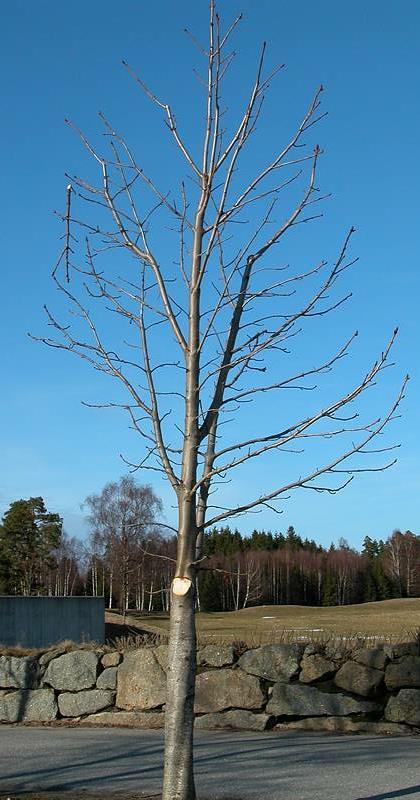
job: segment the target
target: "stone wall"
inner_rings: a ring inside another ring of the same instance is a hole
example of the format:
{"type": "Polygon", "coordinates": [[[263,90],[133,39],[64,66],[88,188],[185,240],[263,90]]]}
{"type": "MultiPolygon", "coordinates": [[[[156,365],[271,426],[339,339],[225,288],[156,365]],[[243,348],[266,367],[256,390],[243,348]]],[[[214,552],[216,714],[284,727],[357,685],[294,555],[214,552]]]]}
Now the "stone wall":
{"type": "MultiPolygon", "coordinates": [[[[210,729],[275,730],[294,729],[403,734],[420,733],[420,646],[416,643],[380,646],[374,649],[359,648],[348,654],[333,646],[289,644],[268,645],[239,654],[229,645],[208,645],[197,652],[196,727],[210,729]]],[[[121,652],[53,649],[38,656],[15,657],[0,655],[0,720],[4,722],[72,722],[85,725],[113,725],[157,728],[163,726],[166,688],[167,645],[121,652]]]]}

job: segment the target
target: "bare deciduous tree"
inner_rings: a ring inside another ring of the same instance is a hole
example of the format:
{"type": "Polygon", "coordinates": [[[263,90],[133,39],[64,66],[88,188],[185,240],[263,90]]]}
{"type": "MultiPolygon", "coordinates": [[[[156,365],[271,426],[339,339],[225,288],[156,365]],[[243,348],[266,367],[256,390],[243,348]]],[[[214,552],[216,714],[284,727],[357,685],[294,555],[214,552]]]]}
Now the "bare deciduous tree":
{"type": "Polygon", "coordinates": [[[48,345],[73,352],[101,373],[115,377],[126,394],[102,405],[123,408],[145,446],[143,457],[128,461],[134,469],[162,472],[174,490],[178,512],[177,555],[172,586],[163,800],[193,800],[195,796],[192,755],[195,666],[195,578],[203,559],[202,548],[204,528],[263,507],[279,511],[279,504],[296,489],[336,494],[360,472],[386,469],[394,461],[367,466],[367,453],[382,453],[390,447],[371,445],[394,417],[403,396],[405,381],[390,408],[373,420],[358,413],[354,403],[377,381],[389,363],[396,330],[379,356],[349,389],[329,384],[330,400],[317,394],[318,382],[342,362],[354,343],[357,332],[330,348],[311,365],[311,357],[298,361],[290,348],[304,332],[313,338],[313,325],[341,307],[351,294],[335,292],[343,275],[355,261],[349,254],[353,228],[348,231],[333,263],[323,260],[294,268],[282,263],[282,242],[297,227],[317,218],[321,195],[316,181],[321,149],[308,143],[323,114],[320,108],[322,87],[318,88],[291,137],[268,158],[256,147],[252,152],[253,176],[249,177],[250,157],[240,166],[247,145],[251,146],[268,88],[281,67],[266,71],[266,46],[262,46],[248,100],[229,134],[221,93],[235,54],[228,49],[240,16],[224,31],[212,1],[210,5],[209,43],[204,46],[191,36],[206,63],[204,124],[200,148],[196,138],[202,115],[191,108],[190,138],[179,127],[173,108],[126,65],[140,89],[162,115],[188,175],[175,191],[159,185],[149,176],[124,138],[101,113],[107,147],[95,144],[71,122],[98,171],[98,182],[69,175],[63,249],[53,273],[55,285],[74,313],[68,322],[45,309],[54,334],[42,340],[48,345]],[[258,458],[278,455],[282,471],[269,470],[266,488],[238,503],[214,503],[211,492],[258,458]],[[286,389],[307,392],[307,410],[299,416],[299,405],[288,409],[288,421],[279,405],[264,406],[266,396],[282,397],[286,389]],[[285,455],[313,449],[313,466],[300,468],[292,460],[288,479],[281,478],[285,455]],[[258,414],[247,415],[248,403],[259,399],[262,404],[258,414]],[[75,232],[77,228],[85,237],[84,262],[75,232]],[[239,415],[244,413],[245,425],[237,426],[239,415]],[[85,201],[85,215],[76,210],[85,201]]]}
{"type": "Polygon", "coordinates": [[[403,533],[399,530],[395,530],[386,542],[385,551],[385,568],[395,585],[398,595],[408,597],[412,596],[418,572],[420,553],[420,547],[419,538],[410,531],[403,533]]]}
{"type": "Polygon", "coordinates": [[[97,583],[96,566],[98,549],[102,556],[102,560],[107,566],[111,584],[110,593],[112,599],[112,588],[119,593],[119,605],[124,616],[129,604],[129,599],[136,581],[139,564],[144,561],[146,546],[155,536],[156,524],[155,515],[162,510],[161,502],[150,486],[138,486],[130,476],[124,476],[117,482],[111,482],[105,485],[100,494],[87,497],[84,504],[89,511],[88,520],[91,528],[92,578],[92,594],[97,595],[96,587],[97,583]]]}

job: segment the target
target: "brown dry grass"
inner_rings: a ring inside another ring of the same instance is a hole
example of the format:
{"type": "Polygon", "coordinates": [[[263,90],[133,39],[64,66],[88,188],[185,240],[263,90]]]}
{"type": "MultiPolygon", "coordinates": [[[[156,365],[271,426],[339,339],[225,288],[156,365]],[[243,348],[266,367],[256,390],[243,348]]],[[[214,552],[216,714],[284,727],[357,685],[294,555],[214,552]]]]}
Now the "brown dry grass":
{"type": "MultiPolygon", "coordinates": [[[[418,638],[420,626],[420,598],[390,600],[338,607],[274,606],[259,606],[235,612],[197,614],[198,643],[225,643],[242,641],[251,646],[257,646],[264,643],[290,641],[322,641],[339,638],[352,641],[363,639],[367,644],[382,641],[406,641],[418,638]]],[[[154,634],[162,640],[168,635],[169,621],[167,614],[147,615],[132,611],[125,619],[133,633],[138,629],[154,634]]],[[[117,621],[119,615],[111,614],[113,620],[117,621]]]]}
{"type": "Polygon", "coordinates": [[[101,645],[95,642],[76,643],[71,640],[64,640],[50,647],[36,648],[27,648],[19,645],[11,646],[0,644],[0,654],[5,655],[14,656],[18,657],[28,655],[37,657],[47,652],[55,650],[65,653],[75,649],[92,650],[102,650],[105,652],[112,649],[104,645],[101,645]]]}
{"type": "MultiPolygon", "coordinates": [[[[239,643],[240,647],[256,647],[262,644],[300,641],[323,642],[340,639],[350,646],[361,643],[373,645],[378,642],[393,642],[414,640],[420,638],[420,598],[408,598],[328,608],[297,606],[258,606],[234,612],[197,614],[198,641],[200,645],[211,643],[239,643]]],[[[60,650],[67,652],[76,649],[91,649],[107,652],[115,649],[122,651],[147,645],[151,646],[167,642],[170,619],[167,614],[147,614],[131,611],[124,619],[119,613],[107,611],[105,615],[107,645],[100,645],[94,642],[79,644],[69,641],[64,641],[50,648],[34,649],[0,646],[0,654],[16,656],[30,655],[38,656],[49,650],[60,650]]]]}

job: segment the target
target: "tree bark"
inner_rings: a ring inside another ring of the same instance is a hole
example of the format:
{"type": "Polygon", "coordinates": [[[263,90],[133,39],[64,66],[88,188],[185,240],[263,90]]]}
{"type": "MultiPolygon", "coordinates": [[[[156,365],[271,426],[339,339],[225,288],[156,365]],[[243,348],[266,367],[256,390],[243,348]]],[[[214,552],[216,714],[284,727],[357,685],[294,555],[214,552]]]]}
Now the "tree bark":
{"type": "Polygon", "coordinates": [[[170,635],[168,661],[167,696],[165,719],[165,751],[164,778],[162,800],[196,800],[193,770],[193,750],[194,700],[196,657],[195,600],[194,581],[191,587],[185,596],[179,597],[172,593],[170,619],[170,635]]]}

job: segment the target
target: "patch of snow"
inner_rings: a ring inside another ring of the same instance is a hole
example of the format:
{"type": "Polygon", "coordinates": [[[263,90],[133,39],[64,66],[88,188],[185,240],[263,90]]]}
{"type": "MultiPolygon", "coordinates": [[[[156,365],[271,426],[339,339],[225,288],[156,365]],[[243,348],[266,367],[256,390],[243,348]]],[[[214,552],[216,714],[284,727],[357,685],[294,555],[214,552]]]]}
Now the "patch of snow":
{"type": "Polygon", "coordinates": [[[324,629],[314,628],[310,628],[302,627],[304,628],[295,627],[293,628],[285,628],[284,631],[287,632],[293,633],[298,631],[310,633],[317,632],[324,632],[324,629]]]}

